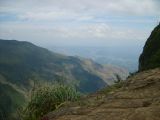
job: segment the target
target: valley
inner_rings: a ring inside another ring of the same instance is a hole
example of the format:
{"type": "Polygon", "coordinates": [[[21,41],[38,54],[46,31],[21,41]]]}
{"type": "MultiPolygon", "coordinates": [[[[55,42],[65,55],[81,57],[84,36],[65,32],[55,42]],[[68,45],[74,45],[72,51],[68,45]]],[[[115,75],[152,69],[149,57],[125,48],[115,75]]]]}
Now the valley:
{"type": "Polygon", "coordinates": [[[27,42],[22,42],[14,40],[0,40],[0,69],[1,97],[4,100],[0,102],[1,113],[6,117],[11,116],[12,112],[10,112],[16,110],[17,108],[25,104],[29,99],[29,94],[32,89],[36,86],[47,84],[64,84],[74,86],[79,91],[86,94],[94,92],[114,83],[117,79],[117,74],[121,79],[125,80],[128,75],[129,74],[127,70],[118,67],[110,66],[104,66],[93,61],[93,60],[76,57],[68,56],[52,52],[44,48],[39,47],[31,43],[27,42]],[[11,104],[12,106],[6,107],[6,104],[11,104]],[[17,101],[21,101],[18,104],[17,101]]]}

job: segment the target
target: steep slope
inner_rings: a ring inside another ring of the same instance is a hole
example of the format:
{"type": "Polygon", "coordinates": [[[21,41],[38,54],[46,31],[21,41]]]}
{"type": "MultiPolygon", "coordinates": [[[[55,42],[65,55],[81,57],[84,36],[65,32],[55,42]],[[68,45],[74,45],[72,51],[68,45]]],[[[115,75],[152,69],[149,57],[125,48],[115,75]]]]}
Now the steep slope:
{"type": "Polygon", "coordinates": [[[140,71],[154,68],[159,67],[160,67],[160,23],[152,32],[150,36],[147,40],[146,44],[145,45],[142,53],[139,60],[139,69],[140,71]]]}
{"type": "MultiPolygon", "coordinates": [[[[18,106],[23,104],[26,100],[27,94],[30,90],[35,84],[58,83],[74,85],[78,90],[84,93],[89,93],[94,92],[106,86],[116,80],[114,74],[118,74],[117,72],[111,71],[105,67],[90,60],[86,60],[75,57],[67,56],[51,52],[46,49],[36,46],[31,43],[27,42],[21,42],[14,40],[0,40],[0,90],[1,88],[0,99],[2,100],[0,106],[0,117],[9,116],[8,114],[15,110],[18,106]],[[6,106],[7,103],[10,106],[6,106]],[[102,72],[103,76],[100,74],[102,72]],[[110,72],[111,74],[107,74],[110,72]]],[[[129,74],[124,70],[124,76],[129,74]]],[[[123,75],[123,72],[120,74],[123,75]]]]}
{"type": "Polygon", "coordinates": [[[74,103],[69,103],[64,106],[56,111],[50,113],[43,118],[45,120],[159,120],[160,118],[160,113],[159,115],[160,109],[160,69],[155,69],[153,70],[146,71],[136,74],[135,76],[131,77],[126,81],[124,83],[122,87],[118,89],[107,92],[107,90],[102,91],[104,92],[99,92],[82,99],[81,101],[74,103]]]}
{"type": "Polygon", "coordinates": [[[26,102],[26,99],[23,94],[22,94],[11,86],[7,84],[4,84],[0,83],[0,92],[1,90],[0,95],[0,119],[3,120],[17,120],[16,117],[17,119],[17,114],[14,113],[17,111],[17,107],[18,108],[26,102]]]}
{"type": "Polygon", "coordinates": [[[98,89],[104,87],[106,84],[100,77],[93,74],[85,70],[82,65],[82,61],[80,59],[73,57],[69,57],[54,53],[51,52],[46,49],[38,47],[30,43],[26,42],[24,42],[1,40],[0,43],[0,74],[9,82],[10,82],[27,89],[31,87],[31,82],[34,81],[38,80],[38,82],[45,82],[43,81],[53,82],[58,81],[56,82],[61,82],[70,84],[75,83],[73,84],[79,83],[78,88],[81,89],[86,92],[93,92],[98,89]],[[92,82],[88,85],[94,86],[94,88],[91,88],[87,90],[85,90],[83,85],[86,84],[83,82],[92,82]]]}

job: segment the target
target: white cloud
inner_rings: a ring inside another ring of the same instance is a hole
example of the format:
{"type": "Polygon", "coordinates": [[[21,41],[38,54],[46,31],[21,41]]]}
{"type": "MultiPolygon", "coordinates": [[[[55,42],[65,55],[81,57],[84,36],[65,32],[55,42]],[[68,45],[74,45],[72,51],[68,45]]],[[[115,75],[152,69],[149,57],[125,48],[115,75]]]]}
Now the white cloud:
{"type": "Polygon", "coordinates": [[[124,15],[141,15],[145,16],[154,15],[160,15],[160,3],[156,0],[44,0],[29,0],[25,1],[15,0],[4,0],[6,1],[1,1],[0,10],[2,12],[15,12],[21,18],[29,19],[34,20],[48,20],[56,18],[62,19],[69,18],[75,18],[79,17],[79,19],[86,18],[90,18],[90,16],[96,16],[101,14],[108,15],[117,15],[115,16],[124,15]]]}
{"type": "Polygon", "coordinates": [[[12,22],[11,24],[5,25],[1,25],[0,34],[0,36],[2,36],[6,35],[13,38],[17,38],[21,40],[23,39],[32,41],[37,40],[44,40],[42,39],[48,40],[53,42],[53,43],[57,41],[62,40],[64,41],[64,43],[68,41],[66,40],[70,40],[70,42],[74,42],[78,40],[85,40],[90,42],[91,44],[92,42],[92,40],[97,40],[97,42],[101,42],[102,41],[106,43],[111,41],[113,42],[119,40],[124,42],[125,41],[129,41],[145,39],[146,34],[147,33],[142,30],[133,29],[125,28],[117,28],[119,27],[113,28],[115,27],[105,24],[107,23],[87,24],[86,26],[86,24],[79,26],[74,27],[70,26],[60,26],[56,27],[52,26],[48,27],[48,26],[33,25],[27,24],[29,25],[18,24],[12,25],[12,22]],[[26,36],[25,38],[23,37],[26,36]]]}
{"type": "Polygon", "coordinates": [[[160,2],[157,0],[28,0],[24,1],[20,0],[0,0],[0,16],[1,13],[12,16],[16,16],[17,20],[14,21],[10,18],[8,18],[9,23],[4,20],[0,24],[0,37],[5,38],[11,39],[28,40],[32,42],[37,42],[59,44],[64,43],[69,44],[82,44],[89,43],[87,44],[95,43],[96,46],[98,42],[106,44],[112,42],[120,41],[121,44],[127,41],[141,41],[146,39],[147,35],[151,30],[152,26],[147,29],[139,28],[139,24],[145,25],[150,24],[155,24],[154,19],[158,21],[160,14],[160,2]],[[137,26],[133,26],[132,24],[138,24],[137,26]]]}
{"type": "Polygon", "coordinates": [[[44,20],[55,20],[66,17],[66,13],[61,11],[54,11],[52,12],[46,12],[48,13],[44,12],[38,12],[36,13],[32,12],[28,12],[24,14],[19,16],[20,19],[33,20],[37,20],[35,21],[39,20],[37,21],[44,20]]]}

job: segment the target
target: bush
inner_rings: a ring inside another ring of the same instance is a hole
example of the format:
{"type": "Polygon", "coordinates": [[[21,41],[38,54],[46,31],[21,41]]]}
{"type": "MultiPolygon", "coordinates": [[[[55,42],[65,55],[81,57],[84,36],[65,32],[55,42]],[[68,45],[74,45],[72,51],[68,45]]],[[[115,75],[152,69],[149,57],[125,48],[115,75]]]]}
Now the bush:
{"type": "Polygon", "coordinates": [[[107,94],[111,92],[113,92],[117,90],[118,90],[124,86],[125,81],[120,79],[117,79],[117,81],[115,81],[113,85],[108,86],[100,91],[100,93],[107,94]]]}
{"type": "Polygon", "coordinates": [[[49,86],[41,87],[36,90],[32,92],[31,97],[31,99],[27,106],[23,111],[21,114],[21,118],[24,120],[38,120],[43,116],[49,112],[54,110],[56,109],[62,104],[67,101],[77,101],[80,97],[80,93],[76,91],[77,90],[73,87],[64,85],[55,85],[53,86],[49,86]]]}

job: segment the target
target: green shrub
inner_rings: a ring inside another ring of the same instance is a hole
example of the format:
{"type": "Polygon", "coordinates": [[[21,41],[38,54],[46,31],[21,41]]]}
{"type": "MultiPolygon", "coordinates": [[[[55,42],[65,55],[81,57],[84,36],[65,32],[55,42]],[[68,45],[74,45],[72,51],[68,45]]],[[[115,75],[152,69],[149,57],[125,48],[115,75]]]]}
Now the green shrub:
{"type": "Polygon", "coordinates": [[[77,101],[80,97],[80,93],[76,91],[77,90],[73,87],[64,85],[55,85],[53,86],[49,86],[41,87],[32,92],[31,97],[31,99],[27,106],[23,111],[21,114],[21,118],[24,120],[38,120],[43,116],[49,112],[54,110],[56,109],[62,104],[67,101],[77,101]]]}
{"type": "Polygon", "coordinates": [[[124,86],[124,83],[125,81],[118,79],[117,78],[117,82],[116,80],[113,85],[108,86],[100,91],[100,93],[107,94],[111,92],[113,92],[117,90],[118,90],[124,86]]]}

